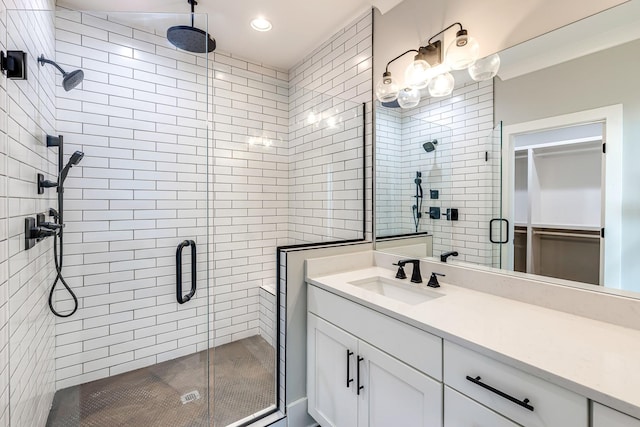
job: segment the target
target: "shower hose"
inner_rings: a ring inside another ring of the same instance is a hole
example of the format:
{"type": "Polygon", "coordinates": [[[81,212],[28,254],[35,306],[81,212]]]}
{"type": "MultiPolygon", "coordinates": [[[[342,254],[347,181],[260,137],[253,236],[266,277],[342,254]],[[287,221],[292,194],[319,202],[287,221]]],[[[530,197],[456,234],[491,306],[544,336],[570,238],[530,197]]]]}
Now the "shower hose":
{"type": "Polygon", "coordinates": [[[51,287],[48,301],[50,309],[55,316],[64,318],[69,317],[77,311],[78,307],[78,299],[62,275],[62,270],[63,260],[62,256],[58,257],[58,240],[61,247],[62,245],[62,229],[60,229],[54,236],[53,242],[54,258],[56,277],[51,287]],[[62,314],[55,310],[53,303],[53,295],[58,282],[61,282],[73,299],[74,307],[72,311],[66,314],[62,314]]]}

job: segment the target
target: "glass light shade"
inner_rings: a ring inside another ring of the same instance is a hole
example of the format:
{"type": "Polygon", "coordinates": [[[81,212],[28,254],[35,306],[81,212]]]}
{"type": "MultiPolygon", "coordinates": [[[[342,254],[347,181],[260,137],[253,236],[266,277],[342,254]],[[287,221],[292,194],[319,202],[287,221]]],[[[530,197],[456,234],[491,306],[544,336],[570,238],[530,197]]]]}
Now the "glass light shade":
{"type": "Polygon", "coordinates": [[[398,103],[401,108],[410,108],[414,107],[418,105],[420,101],[420,90],[415,88],[408,87],[401,90],[398,96],[398,103]]]}
{"type": "Polygon", "coordinates": [[[385,73],[382,79],[376,86],[376,90],[375,90],[377,99],[381,102],[392,102],[396,100],[399,94],[400,88],[396,80],[392,78],[390,73],[385,73]]]}
{"type": "Polygon", "coordinates": [[[429,94],[433,97],[441,97],[450,95],[452,92],[454,87],[455,81],[451,73],[448,72],[434,77],[429,83],[428,88],[429,94]]]}
{"type": "Polygon", "coordinates": [[[469,74],[474,81],[480,81],[489,80],[496,76],[500,66],[500,58],[498,54],[493,54],[478,60],[472,65],[468,69],[469,74]]]}
{"type": "Polygon", "coordinates": [[[427,87],[430,79],[429,73],[430,65],[427,61],[418,59],[420,60],[414,60],[407,68],[405,72],[405,84],[412,88],[421,89],[427,87]]]}
{"type": "Polygon", "coordinates": [[[455,40],[451,43],[447,49],[445,60],[451,69],[456,70],[460,70],[468,67],[474,63],[479,57],[479,44],[474,38],[467,35],[468,34],[462,34],[464,35],[457,36],[455,40]]]}

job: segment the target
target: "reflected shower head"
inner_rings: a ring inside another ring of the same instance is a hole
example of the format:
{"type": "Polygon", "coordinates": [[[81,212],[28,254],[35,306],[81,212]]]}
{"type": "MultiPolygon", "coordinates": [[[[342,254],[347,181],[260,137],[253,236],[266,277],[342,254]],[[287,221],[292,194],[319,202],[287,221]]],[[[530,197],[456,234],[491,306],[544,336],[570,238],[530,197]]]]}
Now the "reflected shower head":
{"type": "Polygon", "coordinates": [[[423,145],[424,150],[428,153],[433,151],[436,149],[436,145],[438,144],[437,138],[433,140],[425,143],[423,145]]]}
{"type": "Polygon", "coordinates": [[[65,91],[69,91],[77,86],[82,82],[84,78],[84,74],[82,70],[76,70],[69,73],[65,72],[57,63],[51,60],[46,59],[42,54],[38,59],[38,61],[43,67],[45,63],[53,65],[62,73],[63,77],[62,85],[65,91]]]}
{"type": "Polygon", "coordinates": [[[62,170],[59,177],[58,184],[59,189],[62,187],[65,180],[71,167],[76,165],[84,158],[84,153],[80,151],[75,151],[70,158],[68,162],[62,170]]]}
{"type": "Polygon", "coordinates": [[[167,39],[175,46],[180,49],[195,53],[209,53],[214,51],[216,47],[216,41],[210,37],[207,32],[194,26],[194,21],[195,5],[198,3],[194,0],[188,0],[188,2],[191,6],[191,26],[180,25],[170,27],[167,31],[167,39]]]}

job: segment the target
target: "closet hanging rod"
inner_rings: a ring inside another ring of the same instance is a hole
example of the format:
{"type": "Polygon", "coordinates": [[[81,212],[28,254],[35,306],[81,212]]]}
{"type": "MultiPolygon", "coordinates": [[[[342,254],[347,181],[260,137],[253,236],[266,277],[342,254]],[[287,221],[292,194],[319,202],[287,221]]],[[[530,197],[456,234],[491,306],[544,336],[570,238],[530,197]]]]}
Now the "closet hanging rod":
{"type": "Polygon", "coordinates": [[[585,238],[600,239],[600,234],[571,233],[557,232],[549,231],[542,231],[534,230],[533,233],[535,235],[542,235],[562,237],[568,237],[585,238]]]}

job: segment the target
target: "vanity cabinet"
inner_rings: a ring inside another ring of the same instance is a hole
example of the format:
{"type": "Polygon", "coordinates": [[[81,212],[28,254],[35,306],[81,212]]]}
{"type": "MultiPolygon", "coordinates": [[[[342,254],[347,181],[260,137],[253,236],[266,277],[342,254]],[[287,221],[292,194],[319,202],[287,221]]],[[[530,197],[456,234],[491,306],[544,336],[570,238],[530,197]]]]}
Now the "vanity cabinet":
{"type": "Polygon", "coordinates": [[[398,425],[432,427],[441,425],[442,389],[441,384],[407,365],[314,315],[308,314],[308,370],[307,381],[309,413],[323,426],[348,427],[378,425],[398,425]]]}
{"type": "Polygon", "coordinates": [[[588,427],[588,402],[586,398],[577,394],[490,358],[455,344],[445,341],[444,346],[444,382],[450,387],[523,426],[530,427],[549,427],[562,426],[588,427]]]}
{"type": "Polygon", "coordinates": [[[399,425],[433,427],[442,425],[442,383],[409,364],[405,358],[394,357],[391,353],[408,355],[415,350],[424,352],[415,354],[411,357],[435,372],[441,377],[441,339],[325,291],[309,287],[309,312],[307,320],[307,389],[309,414],[322,426],[354,427],[399,425]],[[396,345],[401,340],[405,345],[396,345]],[[379,347],[387,347],[388,351],[379,347]]]}
{"type": "Polygon", "coordinates": [[[518,425],[469,398],[446,386],[445,385],[444,400],[444,427],[518,427],[518,425]]]}
{"type": "Polygon", "coordinates": [[[640,419],[634,418],[622,413],[602,405],[594,402],[593,406],[592,427],[640,427],[640,419]]]}

